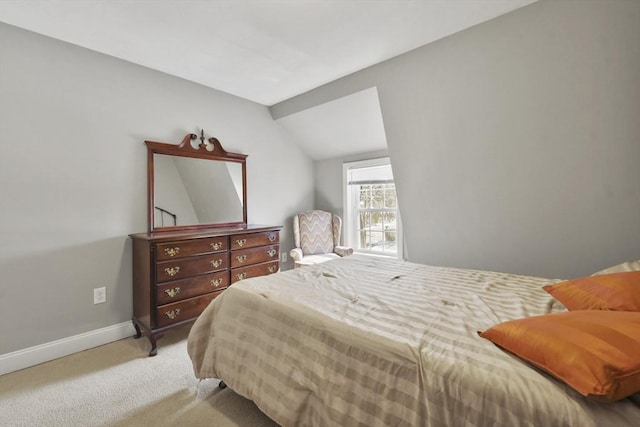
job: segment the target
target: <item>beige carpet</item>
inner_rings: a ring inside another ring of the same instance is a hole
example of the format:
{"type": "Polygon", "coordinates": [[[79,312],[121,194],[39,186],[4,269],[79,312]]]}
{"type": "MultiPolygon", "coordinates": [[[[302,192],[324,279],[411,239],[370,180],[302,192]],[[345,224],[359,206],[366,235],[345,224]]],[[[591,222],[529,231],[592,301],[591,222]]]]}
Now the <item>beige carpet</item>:
{"type": "Polygon", "coordinates": [[[168,332],[159,342],[159,351],[156,357],[147,357],[150,346],[146,338],[138,339],[129,338],[19,371],[0,376],[0,425],[4,427],[12,426],[54,426],[58,427],[79,426],[199,426],[232,427],[241,426],[272,427],[277,425],[258,410],[252,402],[241,397],[228,388],[220,391],[217,379],[198,380],[194,377],[186,349],[186,338],[189,326],[168,332]]]}

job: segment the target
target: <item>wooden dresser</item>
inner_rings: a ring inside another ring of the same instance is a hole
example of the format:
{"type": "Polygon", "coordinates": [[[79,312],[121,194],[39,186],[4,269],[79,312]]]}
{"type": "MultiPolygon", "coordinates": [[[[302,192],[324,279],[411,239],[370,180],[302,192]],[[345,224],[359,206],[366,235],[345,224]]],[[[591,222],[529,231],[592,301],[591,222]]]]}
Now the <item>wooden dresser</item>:
{"type": "Polygon", "coordinates": [[[187,231],[130,234],[133,241],[133,322],[138,338],[147,334],[152,346],[149,356],[157,355],[157,340],[169,329],[195,320],[211,301],[218,296],[229,286],[242,279],[272,274],[279,270],[279,236],[280,226],[268,226],[244,225],[239,227],[202,229],[187,231]]]}

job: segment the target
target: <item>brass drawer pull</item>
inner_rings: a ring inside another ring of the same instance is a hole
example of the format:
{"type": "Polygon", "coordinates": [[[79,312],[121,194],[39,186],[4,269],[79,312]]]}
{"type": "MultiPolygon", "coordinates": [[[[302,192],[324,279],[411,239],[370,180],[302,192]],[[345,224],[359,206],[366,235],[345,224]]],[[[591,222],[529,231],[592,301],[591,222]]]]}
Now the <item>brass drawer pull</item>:
{"type": "Polygon", "coordinates": [[[237,274],[236,275],[237,279],[240,280],[245,279],[247,275],[247,273],[245,272],[237,274]]]}
{"type": "Polygon", "coordinates": [[[211,248],[214,250],[219,250],[223,245],[223,243],[221,242],[213,242],[215,243],[210,243],[211,248]]]}
{"type": "Polygon", "coordinates": [[[178,294],[180,293],[180,287],[174,287],[176,288],[166,289],[165,292],[169,297],[173,298],[178,294]]]}
{"type": "Polygon", "coordinates": [[[274,273],[277,269],[277,267],[275,266],[268,266],[268,270],[270,273],[274,273]]]}
{"type": "Polygon", "coordinates": [[[177,308],[174,310],[173,310],[165,312],[165,314],[168,318],[173,320],[174,319],[179,315],[181,309],[177,308]]]}
{"type": "Polygon", "coordinates": [[[239,263],[243,263],[246,260],[247,256],[245,255],[238,255],[240,256],[236,256],[236,258],[239,263]]]}
{"type": "Polygon", "coordinates": [[[276,255],[277,251],[274,249],[269,249],[271,250],[267,251],[268,256],[272,258],[276,255]]]}
{"type": "Polygon", "coordinates": [[[210,285],[215,288],[219,287],[222,284],[223,280],[222,278],[218,278],[210,281],[210,285]]]}
{"type": "Polygon", "coordinates": [[[176,255],[180,252],[180,248],[178,247],[174,247],[176,248],[165,248],[164,250],[165,254],[171,257],[175,256],[176,255]]]}
{"type": "Polygon", "coordinates": [[[275,240],[276,236],[275,234],[271,234],[268,236],[268,240],[271,242],[273,242],[275,240]]]}
{"type": "Polygon", "coordinates": [[[214,260],[210,262],[210,265],[214,268],[216,268],[223,264],[223,260],[221,259],[217,259],[219,260],[214,260]]]}
{"type": "Polygon", "coordinates": [[[240,239],[236,240],[237,245],[241,247],[243,247],[246,243],[247,240],[245,239],[240,239]]]}
{"type": "Polygon", "coordinates": [[[172,277],[179,273],[180,269],[180,267],[178,266],[176,267],[166,268],[164,269],[165,273],[171,277],[172,277]]]}

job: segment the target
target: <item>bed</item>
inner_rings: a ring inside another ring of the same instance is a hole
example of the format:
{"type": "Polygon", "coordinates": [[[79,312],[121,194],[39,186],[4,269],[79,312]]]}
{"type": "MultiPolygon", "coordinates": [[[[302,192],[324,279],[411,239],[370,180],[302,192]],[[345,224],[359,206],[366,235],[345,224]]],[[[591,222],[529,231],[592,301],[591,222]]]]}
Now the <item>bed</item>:
{"type": "Polygon", "coordinates": [[[263,412],[283,426],[640,426],[640,394],[614,402],[604,403],[583,397],[571,388],[477,334],[502,322],[568,310],[541,287],[550,284],[548,279],[493,272],[437,267],[377,257],[356,255],[320,264],[236,283],[211,303],[193,325],[188,338],[188,351],[197,378],[220,378],[237,393],[254,401],[263,412]]]}

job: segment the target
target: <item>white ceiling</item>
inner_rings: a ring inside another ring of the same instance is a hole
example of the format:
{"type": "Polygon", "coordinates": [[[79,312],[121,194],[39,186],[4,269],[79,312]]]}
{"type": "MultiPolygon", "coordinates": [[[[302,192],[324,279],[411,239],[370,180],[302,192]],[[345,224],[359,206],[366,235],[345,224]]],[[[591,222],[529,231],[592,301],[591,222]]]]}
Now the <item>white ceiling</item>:
{"type": "Polygon", "coordinates": [[[533,2],[534,0],[131,0],[0,0],[0,21],[158,70],[269,106],[359,70],[533,2]]]}
{"type": "Polygon", "coordinates": [[[343,157],[354,154],[388,149],[381,112],[378,99],[377,89],[373,87],[279,119],[277,120],[310,157],[315,160],[343,157]]]}

